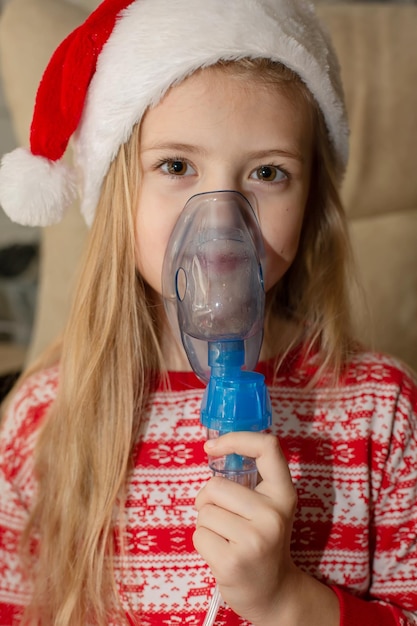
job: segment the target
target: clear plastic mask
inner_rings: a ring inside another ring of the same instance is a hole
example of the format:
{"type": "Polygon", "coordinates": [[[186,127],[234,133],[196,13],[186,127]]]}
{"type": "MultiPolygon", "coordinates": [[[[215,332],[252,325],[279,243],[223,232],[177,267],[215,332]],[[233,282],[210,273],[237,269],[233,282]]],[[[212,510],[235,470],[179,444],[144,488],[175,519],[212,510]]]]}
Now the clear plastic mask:
{"type": "Polygon", "coordinates": [[[262,266],[264,255],[263,240],[255,213],[247,199],[240,193],[233,191],[219,191],[195,195],[187,202],[172,232],[165,255],[162,273],[162,291],[167,314],[171,325],[179,332],[190,363],[194,371],[206,383],[210,376],[208,346],[214,342],[243,342],[244,358],[244,369],[251,370],[256,366],[262,341],[265,294],[264,290],[262,266]]]}

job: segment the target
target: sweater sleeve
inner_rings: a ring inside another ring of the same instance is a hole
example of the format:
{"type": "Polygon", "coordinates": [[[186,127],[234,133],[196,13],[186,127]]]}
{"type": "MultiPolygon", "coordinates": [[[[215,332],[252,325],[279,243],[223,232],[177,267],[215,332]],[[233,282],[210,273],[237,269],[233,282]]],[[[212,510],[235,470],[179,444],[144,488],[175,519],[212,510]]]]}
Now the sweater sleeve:
{"type": "Polygon", "coordinates": [[[33,455],[38,433],[44,417],[56,394],[57,380],[57,370],[50,370],[36,374],[27,380],[15,393],[9,405],[1,427],[0,444],[0,626],[20,624],[22,615],[30,597],[31,587],[20,557],[20,544],[22,531],[27,523],[35,491],[35,482],[33,472],[33,455]]]}
{"type": "Polygon", "coordinates": [[[397,607],[383,602],[373,601],[366,601],[350,594],[335,586],[332,587],[338,598],[340,609],[340,626],[356,626],[360,625],[373,626],[415,626],[417,622],[416,618],[412,614],[397,607]]]}
{"type": "Polygon", "coordinates": [[[391,392],[387,393],[387,403],[391,403],[394,408],[388,447],[384,456],[374,454],[369,461],[372,467],[372,501],[371,534],[373,546],[371,577],[367,598],[361,599],[346,592],[341,588],[333,587],[340,604],[341,617],[340,626],[356,626],[361,623],[370,626],[417,626],[417,424],[417,385],[411,376],[401,374],[396,397],[388,398],[391,392]]]}

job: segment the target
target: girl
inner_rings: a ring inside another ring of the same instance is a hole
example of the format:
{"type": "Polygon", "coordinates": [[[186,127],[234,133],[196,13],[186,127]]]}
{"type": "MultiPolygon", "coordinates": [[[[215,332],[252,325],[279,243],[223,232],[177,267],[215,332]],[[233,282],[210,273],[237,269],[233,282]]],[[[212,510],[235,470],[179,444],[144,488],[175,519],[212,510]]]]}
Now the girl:
{"type": "Polygon", "coordinates": [[[24,376],[8,400],[2,429],[0,475],[0,622],[49,625],[110,624],[203,624],[216,581],[224,601],[215,623],[293,626],[332,626],[365,623],[387,626],[417,624],[416,453],[417,388],[410,375],[394,360],[359,349],[350,332],[348,306],[349,245],[338,190],[347,157],[347,123],[336,58],[309,4],[301,0],[105,0],[86,22],[63,42],[52,58],[40,85],[32,124],[30,152],[20,149],[4,158],[0,175],[0,202],[11,217],[21,222],[44,225],[58,221],[77,183],[81,191],[82,210],[91,232],[65,336],[24,376]],[[245,195],[256,210],[266,250],[265,285],[267,296],[265,336],[258,368],[267,378],[273,410],[271,433],[230,433],[208,446],[198,417],[204,386],[191,371],[185,353],[168,328],[161,296],[161,268],[169,236],[187,200],[195,194],[229,188],[245,195]],[[256,458],[260,479],[255,491],[209,475],[206,454],[236,453],[256,458]],[[60,160],[71,135],[74,141],[76,172],[70,171],[60,160]]]}

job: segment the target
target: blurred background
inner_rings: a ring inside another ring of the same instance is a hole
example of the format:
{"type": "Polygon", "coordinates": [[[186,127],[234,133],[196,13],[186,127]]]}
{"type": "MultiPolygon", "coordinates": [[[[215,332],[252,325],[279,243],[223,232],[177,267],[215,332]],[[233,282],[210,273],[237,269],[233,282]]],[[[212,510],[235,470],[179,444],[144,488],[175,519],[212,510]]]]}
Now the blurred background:
{"type": "MultiPolygon", "coordinates": [[[[11,222],[0,208],[0,397],[22,367],[31,335],[35,313],[38,278],[39,252],[39,233],[37,229],[23,227],[11,222]]],[[[10,116],[9,110],[5,100],[2,77],[0,73],[0,157],[14,148],[17,143],[10,116]]],[[[0,6],[1,11],[8,0],[2,0],[0,6]]]]}

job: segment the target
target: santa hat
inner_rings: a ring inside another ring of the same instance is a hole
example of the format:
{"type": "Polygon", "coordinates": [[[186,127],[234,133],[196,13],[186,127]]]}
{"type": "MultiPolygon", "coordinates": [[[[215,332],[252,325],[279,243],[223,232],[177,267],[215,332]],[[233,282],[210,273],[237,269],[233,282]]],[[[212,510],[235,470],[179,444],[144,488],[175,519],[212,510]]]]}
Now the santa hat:
{"type": "Polygon", "coordinates": [[[47,225],[60,221],[66,208],[79,191],[81,198],[81,210],[87,223],[92,223],[103,180],[121,145],[129,139],[134,126],[142,117],[147,108],[158,103],[169,88],[200,68],[212,65],[221,60],[237,60],[243,58],[265,58],[283,63],[297,73],[306,84],[321,108],[340,165],[345,167],[348,150],[348,127],[338,63],[328,37],[318,21],[311,3],[301,0],[104,0],[88,19],[65,39],[51,58],[38,89],[30,136],[30,150],[19,148],[3,157],[0,172],[0,204],[12,220],[27,225],[47,225]],[[74,168],[61,160],[71,137],[74,149],[74,168]]]}

